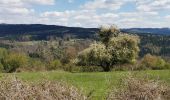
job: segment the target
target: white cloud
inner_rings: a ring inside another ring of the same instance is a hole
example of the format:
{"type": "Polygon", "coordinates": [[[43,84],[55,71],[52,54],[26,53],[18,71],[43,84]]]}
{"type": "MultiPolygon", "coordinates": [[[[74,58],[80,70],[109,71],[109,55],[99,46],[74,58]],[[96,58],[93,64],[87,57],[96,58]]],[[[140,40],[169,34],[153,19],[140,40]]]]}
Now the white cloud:
{"type": "Polygon", "coordinates": [[[95,1],[90,1],[86,3],[86,4],[82,6],[82,8],[91,10],[104,9],[116,10],[120,8],[123,3],[124,2],[119,2],[116,0],[115,1],[111,0],[93,0],[95,1]]]}
{"type": "Polygon", "coordinates": [[[55,4],[55,0],[20,0],[23,1],[25,3],[35,4],[42,5],[54,5],[55,4]]]}
{"type": "Polygon", "coordinates": [[[170,11],[170,0],[149,0],[143,1],[145,0],[139,0],[141,1],[137,1],[137,7],[138,5],[137,9],[140,11],[152,11],[165,10],[169,9],[170,11]]]}
{"type": "MultiPolygon", "coordinates": [[[[50,5],[55,5],[55,0],[0,0],[0,23],[29,23],[27,24],[34,23],[49,24],[62,25],[88,27],[97,27],[104,24],[115,24],[119,26],[120,27],[162,27],[169,26],[170,20],[169,22],[170,16],[160,16],[160,11],[170,11],[170,0],[94,0],[88,1],[84,4],[83,5],[79,5],[79,9],[75,10],[71,10],[59,11],[56,10],[46,11],[39,13],[35,10],[34,11],[34,6],[43,5],[43,6],[47,5],[52,6],[50,5]],[[136,8],[134,8],[134,11],[127,11],[126,12],[126,8],[123,8],[125,11],[119,11],[124,5],[128,3],[128,2],[136,4],[136,8]]],[[[76,2],[76,0],[67,0],[69,3],[76,2]]]]}
{"type": "Polygon", "coordinates": [[[0,5],[4,5],[4,4],[16,6],[20,6],[23,5],[21,6],[31,4],[46,5],[51,5],[55,3],[55,0],[0,0],[0,5]]]}

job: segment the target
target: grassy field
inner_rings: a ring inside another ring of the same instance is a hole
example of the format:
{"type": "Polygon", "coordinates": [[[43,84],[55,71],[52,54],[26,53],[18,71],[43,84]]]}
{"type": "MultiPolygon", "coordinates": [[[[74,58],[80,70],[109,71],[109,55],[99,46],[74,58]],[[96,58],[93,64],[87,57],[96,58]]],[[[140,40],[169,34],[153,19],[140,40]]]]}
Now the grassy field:
{"type": "MultiPolygon", "coordinates": [[[[46,79],[57,81],[63,81],[73,85],[81,89],[82,89],[85,94],[90,94],[88,93],[92,92],[92,96],[94,100],[99,100],[104,99],[107,94],[108,90],[109,92],[110,87],[115,87],[117,83],[120,78],[128,75],[130,73],[126,71],[120,71],[122,72],[117,71],[113,72],[104,72],[86,73],[71,73],[60,71],[54,71],[52,72],[30,72],[18,73],[15,75],[24,80],[32,82],[40,81],[45,78],[46,79]]],[[[170,70],[162,70],[158,71],[154,70],[156,71],[139,71],[131,72],[134,73],[138,73],[135,75],[139,76],[148,75],[146,74],[153,76],[154,78],[158,78],[164,81],[166,81],[169,85],[170,83],[170,70]]]]}

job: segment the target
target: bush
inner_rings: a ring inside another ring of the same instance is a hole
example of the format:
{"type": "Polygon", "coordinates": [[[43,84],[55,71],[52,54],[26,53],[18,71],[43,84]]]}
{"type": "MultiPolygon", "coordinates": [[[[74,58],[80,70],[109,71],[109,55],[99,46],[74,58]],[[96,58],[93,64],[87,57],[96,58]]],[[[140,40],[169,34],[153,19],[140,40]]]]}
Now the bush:
{"type": "Polygon", "coordinates": [[[47,81],[43,81],[39,82],[36,84],[29,84],[18,79],[13,77],[4,77],[0,82],[1,86],[0,87],[0,100],[85,100],[88,98],[82,94],[78,89],[72,86],[70,86],[64,83],[59,82],[47,81]]]}
{"type": "Polygon", "coordinates": [[[39,59],[30,59],[29,63],[29,67],[27,67],[29,71],[42,71],[46,70],[45,63],[44,63],[39,59]]]}
{"type": "Polygon", "coordinates": [[[20,53],[11,53],[5,57],[2,62],[2,63],[4,67],[4,71],[7,72],[15,72],[17,68],[24,67],[28,65],[28,59],[29,59],[27,55],[20,53]]]}
{"type": "Polygon", "coordinates": [[[6,56],[7,56],[8,53],[6,49],[4,48],[0,48],[0,61],[6,56]]]}
{"type": "Polygon", "coordinates": [[[170,63],[166,62],[168,63],[166,63],[164,68],[166,69],[170,69],[170,63]]]}
{"type": "Polygon", "coordinates": [[[67,64],[62,67],[64,71],[75,72],[82,72],[80,67],[78,66],[73,65],[75,64],[69,64],[71,63],[67,64]]]}
{"type": "Polygon", "coordinates": [[[78,66],[81,68],[81,72],[100,72],[104,71],[102,67],[98,66],[78,66]]]}
{"type": "Polygon", "coordinates": [[[135,70],[137,65],[137,63],[135,64],[122,64],[118,65],[118,64],[113,66],[112,71],[124,71],[135,70]]]}
{"type": "Polygon", "coordinates": [[[60,61],[61,60],[54,60],[53,62],[52,60],[47,68],[47,70],[51,70],[62,69],[61,67],[62,65],[60,61]]]}
{"type": "Polygon", "coordinates": [[[153,56],[149,54],[148,54],[144,56],[141,62],[140,68],[138,69],[166,69],[166,65],[165,67],[166,63],[162,58],[157,56],[153,56]]]}
{"type": "Polygon", "coordinates": [[[170,100],[170,87],[163,83],[157,80],[150,80],[147,78],[141,77],[143,78],[137,78],[133,76],[129,75],[131,76],[127,77],[120,81],[118,89],[114,90],[112,90],[107,98],[107,100],[124,100],[126,97],[126,100],[170,100]]]}
{"type": "Polygon", "coordinates": [[[4,68],[2,64],[1,63],[0,61],[0,72],[3,72],[4,70],[4,68]]]}

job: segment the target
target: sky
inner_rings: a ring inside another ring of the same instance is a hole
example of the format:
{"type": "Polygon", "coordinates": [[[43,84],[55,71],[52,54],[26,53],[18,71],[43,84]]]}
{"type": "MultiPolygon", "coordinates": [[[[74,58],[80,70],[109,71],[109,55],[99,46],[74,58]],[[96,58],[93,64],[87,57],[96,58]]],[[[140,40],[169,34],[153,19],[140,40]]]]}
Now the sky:
{"type": "Polygon", "coordinates": [[[170,27],[170,0],[0,0],[0,23],[15,24],[39,24],[58,25],[76,27],[87,27],[92,28],[99,27],[102,25],[116,25],[121,28],[153,28],[170,27]]]}

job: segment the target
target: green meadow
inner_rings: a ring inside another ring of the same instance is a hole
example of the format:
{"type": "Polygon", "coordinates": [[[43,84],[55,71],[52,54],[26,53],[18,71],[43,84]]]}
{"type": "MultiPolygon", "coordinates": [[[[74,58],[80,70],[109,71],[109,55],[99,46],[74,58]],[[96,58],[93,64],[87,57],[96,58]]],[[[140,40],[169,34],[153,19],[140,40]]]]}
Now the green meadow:
{"type": "Polygon", "coordinates": [[[67,82],[67,83],[76,87],[83,91],[83,93],[87,95],[91,94],[93,100],[99,100],[104,99],[111,88],[111,87],[113,88],[117,86],[118,82],[121,78],[125,77],[131,73],[135,74],[137,76],[144,76],[148,75],[155,79],[159,79],[168,83],[169,85],[170,83],[170,70],[149,70],[145,71],[132,71],[134,72],[126,71],[120,71],[106,72],[102,72],[84,73],[72,73],[61,71],[40,72],[25,72],[19,73],[5,74],[1,74],[1,76],[4,75],[15,75],[19,78],[25,81],[31,82],[35,82],[41,81],[45,79],[56,81],[58,81],[67,82]]]}

